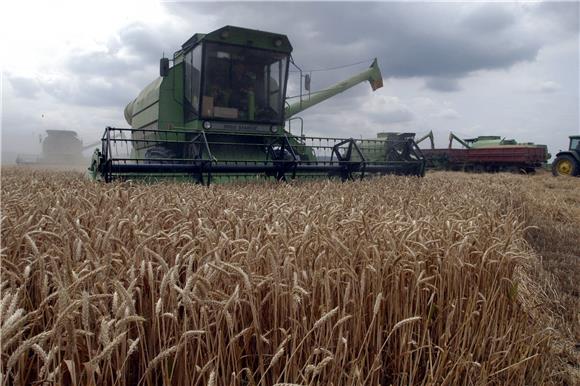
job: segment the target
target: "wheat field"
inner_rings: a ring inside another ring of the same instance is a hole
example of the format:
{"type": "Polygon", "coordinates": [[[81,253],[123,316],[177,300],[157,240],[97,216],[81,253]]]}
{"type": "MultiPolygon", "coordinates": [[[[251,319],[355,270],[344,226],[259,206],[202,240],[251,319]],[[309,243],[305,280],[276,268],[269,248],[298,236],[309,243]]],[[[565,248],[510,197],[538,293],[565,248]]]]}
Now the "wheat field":
{"type": "Polygon", "coordinates": [[[92,183],[79,173],[7,168],[2,170],[0,341],[1,345],[0,378],[3,385],[353,385],[571,385],[579,382],[576,343],[580,341],[580,245],[580,179],[537,176],[431,173],[423,179],[390,176],[349,183],[325,181],[283,183],[263,182],[206,187],[180,183],[92,183]]]}

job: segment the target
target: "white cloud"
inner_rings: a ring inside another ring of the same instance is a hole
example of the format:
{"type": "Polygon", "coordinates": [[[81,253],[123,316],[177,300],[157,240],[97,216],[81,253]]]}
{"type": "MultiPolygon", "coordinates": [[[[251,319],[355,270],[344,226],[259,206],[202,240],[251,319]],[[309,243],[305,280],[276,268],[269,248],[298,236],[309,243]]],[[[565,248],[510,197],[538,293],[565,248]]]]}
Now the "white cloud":
{"type": "Polygon", "coordinates": [[[458,119],[460,118],[460,114],[455,110],[451,108],[448,108],[441,110],[433,116],[440,118],[442,118],[450,120],[458,119]]]}
{"type": "Polygon", "coordinates": [[[408,122],[413,120],[414,115],[410,108],[405,104],[396,96],[372,95],[365,102],[360,109],[361,112],[371,118],[378,122],[385,124],[399,123],[408,122]]]}
{"type": "Polygon", "coordinates": [[[561,86],[557,83],[552,81],[542,81],[544,82],[540,82],[533,84],[530,88],[531,92],[548,93],[553,93],[560,90],[561,86]]]}

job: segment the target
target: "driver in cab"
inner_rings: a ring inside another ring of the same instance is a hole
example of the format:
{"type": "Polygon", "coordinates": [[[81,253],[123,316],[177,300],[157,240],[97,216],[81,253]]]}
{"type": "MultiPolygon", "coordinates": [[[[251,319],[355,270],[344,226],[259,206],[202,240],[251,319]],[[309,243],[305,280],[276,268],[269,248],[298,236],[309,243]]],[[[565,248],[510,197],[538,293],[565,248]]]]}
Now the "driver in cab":
{"type": "Polygon", "coordinates": [[[231,96],[229,101],[230,107],[238,108],[240,110],[241,118],[245,118],[248,119],[248,112],[250,109],[250,105],[253,101],[256,87],[256,74],[248,70],[243,62],[238,62],[233,65],[232,80],[231,84],[232,88],[231,96]]]}

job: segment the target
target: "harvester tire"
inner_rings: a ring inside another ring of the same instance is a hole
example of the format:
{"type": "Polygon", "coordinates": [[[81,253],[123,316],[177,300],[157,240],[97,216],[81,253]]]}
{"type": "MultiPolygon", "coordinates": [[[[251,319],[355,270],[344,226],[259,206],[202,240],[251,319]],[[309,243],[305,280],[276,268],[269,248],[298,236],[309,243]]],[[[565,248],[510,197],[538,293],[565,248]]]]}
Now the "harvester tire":
{"type": "Polygon", "coordinates": [[[575,158],[566,154],[564,154],[557,157],[552,164],[552,174],[555,176],[561,176],[559,175],[568,176],[573,176],[577,175],[579,171],[579,167],[578,163],[575,158]]]}
{"type": "MultiPolygon", "coordinates": [[[[279,161],[294,161],[294,158],[292,154],[286,149],[285,148],[283,152],[281,148],[278,148],[273,151],[272,155],[272,159],[274,162],[279,161]]],[[[300,158],[297,154],[297,160],[300,160],[300,158]]]]}

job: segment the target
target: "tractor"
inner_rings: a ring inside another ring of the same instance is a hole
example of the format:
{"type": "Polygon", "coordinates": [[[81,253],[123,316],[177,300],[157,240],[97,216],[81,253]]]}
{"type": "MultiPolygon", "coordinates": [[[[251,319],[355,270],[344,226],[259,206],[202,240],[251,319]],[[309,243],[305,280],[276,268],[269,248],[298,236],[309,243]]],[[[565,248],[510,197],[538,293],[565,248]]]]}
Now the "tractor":
{"type": "Polygon", "coordinates": [[[563,175],[568,176],[580,176],[580,135],[570,136],[569,150],[561,151],[557,154],[555,159],[552,164],[552,174],[555,176],[563,175]]]}

